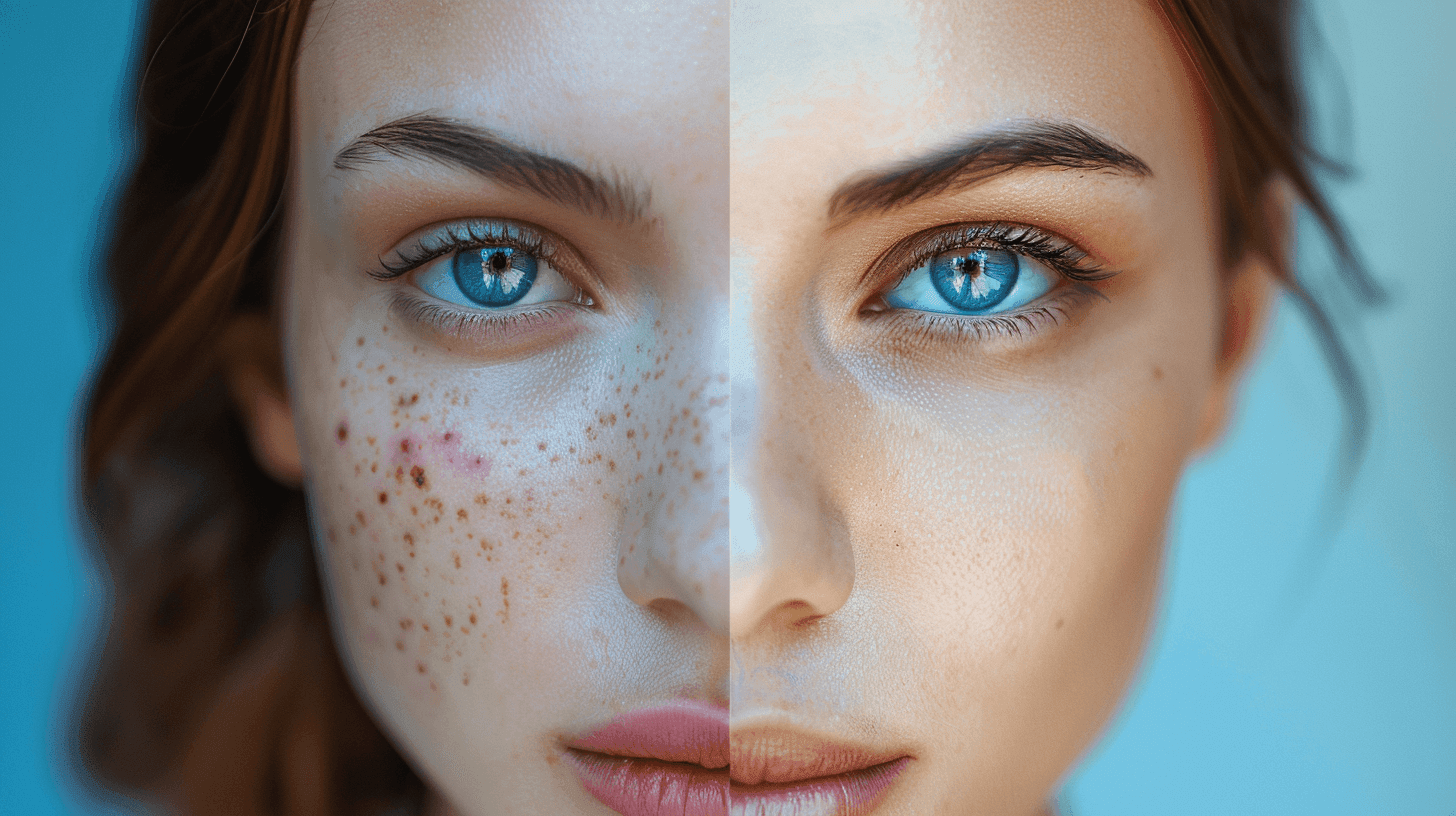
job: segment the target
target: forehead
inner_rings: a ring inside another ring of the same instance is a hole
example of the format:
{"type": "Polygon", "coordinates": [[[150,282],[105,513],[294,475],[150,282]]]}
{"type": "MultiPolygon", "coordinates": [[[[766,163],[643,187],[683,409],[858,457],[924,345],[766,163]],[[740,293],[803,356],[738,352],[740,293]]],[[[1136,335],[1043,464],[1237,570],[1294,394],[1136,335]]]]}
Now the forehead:
{"type": "Polygon", "coordinates": [[[719,156],[726,136],[727,26],[725,5],[715,0],[674,3],[660,9],[651,4],[607,4],[553,0],[494,0],[490,2],[447,0],[317,0],[311,9],[298,72],[302,135],[332,152],[370,128],[422,111],[472,120],[530,148],[569,159],[653,173],[645,159],[659,157],[692,161],[694,148],[716,137],[719,156]]]}
{"type": "MultiPolygon", "coordinates": [[[[836,184],[862,170],[934,150],[1000,121],[1033,118],[1075,121],[1108,136],[1149,164],[1158,177],[1175,164],[1200,166],[1206,152],[1200,97],[1165,22],[1149,0],[968,0],[964,2],[921,2],[917,0],[859,0],[850,4],[824,0],[738,0],[733,11],[732,116],[733,153],[747,167],[769,164],[790,152],[813,159],[797,166],[796,186],[813,188],[836,184]],[[809,153],[788,143],[816,145],[809,153]]],[[[735,191],[757,185],[735,176],[735,191]]],[[[765,178],[784,178],[785,165],[765,178]]]]}

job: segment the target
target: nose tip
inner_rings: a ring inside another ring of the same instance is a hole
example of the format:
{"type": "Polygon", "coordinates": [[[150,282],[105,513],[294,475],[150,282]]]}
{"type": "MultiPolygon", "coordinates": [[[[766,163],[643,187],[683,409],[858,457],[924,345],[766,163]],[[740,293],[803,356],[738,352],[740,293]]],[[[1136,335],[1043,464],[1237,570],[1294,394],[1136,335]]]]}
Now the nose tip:
{"type": "Polygon", "coordinates": [[[808,481],[774,480],[770,490],[753,490],[735,475],[730,480],[730,554],[729,629],[734,639],[745,638],[765,627],[793,625],[834,613],[849,599],[854,583],[853,560],[846,537],[808,481]]]}
{"type": "Polygon", "coordinates": [[[660,499],[650,505],[637,524],[627,530],[624,541],[619,548],[618,581],[628,598],[641,606],[661,609],[675,606],[687,609],[712,632],[726,637],[729,630],[727,512],[721,501],[712,503],[712,496],[721,495],[721,491],[703,491],[698,496],[680,495],[674,500],[660,499]]]}

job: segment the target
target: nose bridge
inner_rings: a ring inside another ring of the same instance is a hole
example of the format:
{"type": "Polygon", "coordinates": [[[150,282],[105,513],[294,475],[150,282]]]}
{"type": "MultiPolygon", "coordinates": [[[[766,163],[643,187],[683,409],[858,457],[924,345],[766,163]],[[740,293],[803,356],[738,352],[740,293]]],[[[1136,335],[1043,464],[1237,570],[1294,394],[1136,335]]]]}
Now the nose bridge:
{"type": "Polygon", "coordinates": [[[766,333],[746,277],[735,264],[730,341],[732,436],[729,493],[730,525],[730,632],[734,639],[746,637],[767,625],[790,624],[833,613],[847,600],[854,581],[853,559],[843,525],[834,522],[837,515],[823,490],[812,439],[806,434],[812,384],[803,372],[811,368],[794,364],[808,349],[794,342],[792,332],[766,333]]]}
{"type": "Polygon", "coordinates": [[[618,554],[618,581],[627,596],[644,607],[683,606],[713,631],[726,636],[728,629],[728,550],[729,382],[721,319],[699,317],[676,320],[666,316],[659,323],[668,339],[660,340],[638,382],[639,409],[652,418],[623,417],[645,455],[627,482],[626,520],[618,554]]]}

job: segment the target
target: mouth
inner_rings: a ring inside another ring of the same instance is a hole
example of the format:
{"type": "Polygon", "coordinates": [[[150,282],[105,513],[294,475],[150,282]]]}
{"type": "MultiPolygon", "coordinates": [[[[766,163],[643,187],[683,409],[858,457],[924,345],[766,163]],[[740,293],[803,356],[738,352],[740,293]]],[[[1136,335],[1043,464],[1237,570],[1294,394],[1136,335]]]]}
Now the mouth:
{"type": "Polygon", "coordinates": [[[681,702],[629,712],[582,736],[567,741],[565,756],[586,790],[606,806],[625,816],[656,816],[661,813],[685,816],[725,816],[729,811],[729,771],[728,710],[724,707],[696,701],[681,702]]]}
{"type": "Polygon", "coordinates": [[[912,758],[902,752],[881,750],[828,740],[792,730],[767,729],[734,733],[730,755],[730,789],[731,813],[735,816],[865,816],[879,805],[912,758]]]}

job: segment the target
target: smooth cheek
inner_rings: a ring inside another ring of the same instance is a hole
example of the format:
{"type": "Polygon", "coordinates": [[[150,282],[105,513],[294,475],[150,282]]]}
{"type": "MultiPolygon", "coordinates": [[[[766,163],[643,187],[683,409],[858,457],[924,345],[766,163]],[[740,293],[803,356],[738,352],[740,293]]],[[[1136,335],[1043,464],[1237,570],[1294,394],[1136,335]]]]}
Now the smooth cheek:
{"type": "Polygon", "coordinates": [[[918,718],[929,742],[925,772],[945,777],[918,789],[975,797],[960,804],[1014,809],[1032,806],[1091,740],[1118,700],[1140,654],[1159,576],[1165,520],[1174,487],[1197,430],[1193,418],[1208,378],[1197,358],[1212,351],[1210,327],[1194,323],[1175,358],[1160,357],[1146,337],[1170,329],[1151,320],[1124,333],[1115,344],[1077,350],[1062,375],[1014,384],[935,379],[915,388],[913,376],[846,378],[825,393],[826,403],[841,406],[832,444],[825,440],[823,470],[854,543],[856,594],[844,611],[897,631],[908,648],[880,658],[879,665],[904,664],[863,679],[902,704],[896,721],[918,718]],[[1114,354],[1119,365],[1096,367],[1097,354],[1114,354]],[[977,784],[960,784],[969,769],[977,784]]]}

